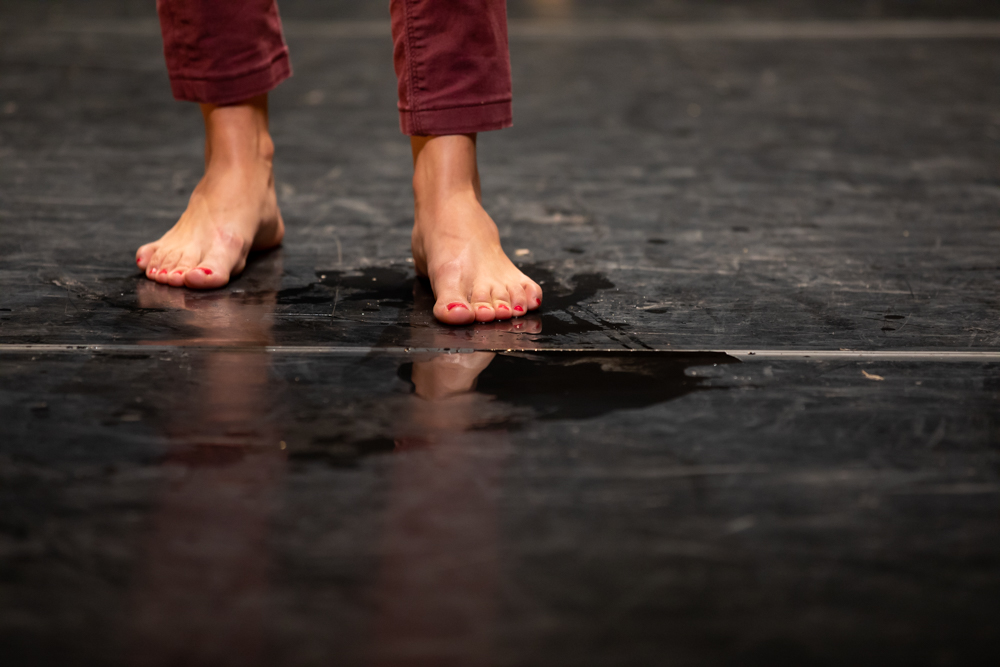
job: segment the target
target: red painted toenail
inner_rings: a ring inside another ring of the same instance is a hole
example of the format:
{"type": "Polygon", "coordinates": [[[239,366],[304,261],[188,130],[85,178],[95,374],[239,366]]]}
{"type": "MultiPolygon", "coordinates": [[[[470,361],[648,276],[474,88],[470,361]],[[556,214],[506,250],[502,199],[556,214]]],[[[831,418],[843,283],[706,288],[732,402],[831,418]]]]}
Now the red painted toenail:
{"type": "Polygon", "coordinates": [[[204,272],[205,275],[212,275],[213,272],[210,269],[206,268],[199,268],[200,271],[204,272]]]}
{"type": "Polygon", "coordinates": [[[514,306],[513,310],[517,312],[523,312],[523,307],[519,306],[514,306]]]}
{"type": "Polygon", "coordinates": [[[467,305],[466,307],[465,304],[459,303],[452,303],[447,306],[447,310],[450,311],[454,309],[455,308],[460,308],[467,309],[467,305]]]}
{"type": "Polygon", "coordinates": [[[498,310],[508,310],[508,306],[502,304],[497,307],[498,310]]]}
{"type": "Polygon", "coordinates": [[[136,257],[138,258],[136,258],[136,263],[138,264],[142,262],[141,258],[136,257]]]}
{"type": "Polygon", "coordinates": [[[161,274],[166,274],[167,272],[167,270],[166,269],[162,269],[158,272],[161,274]]]}
{"type": "Polygon", "coordinates": [[[536,298],[536,305],[540,305],[542,301],[541,300],[540,298],[536,298]]]}
{"type": "Polygon", "coordinates": [[[477,309],[482,310],[489,310],[489,307],[487,306],[481,306],[477,309]]]}
{"type": "Polygon", "coordinates": [[[182,274],[183,272],[183,270],[176,270],[172,273],[175,274],[182,274]]]}

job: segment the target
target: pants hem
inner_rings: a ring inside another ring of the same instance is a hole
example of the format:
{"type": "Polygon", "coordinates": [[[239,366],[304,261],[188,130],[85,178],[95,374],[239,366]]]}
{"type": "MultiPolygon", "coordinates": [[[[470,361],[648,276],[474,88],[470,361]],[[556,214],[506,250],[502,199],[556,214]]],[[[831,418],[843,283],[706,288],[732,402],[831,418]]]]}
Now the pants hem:
{"type": "Polygon", "coordinates": [[[197,79],[171,78],[171,86],[174,97],[178,100],[219,105],[234,104],[269,92],[293,74],[287,49],[275,57],[271,63],[262,68],[235,77],[218,79],[197,79]]]}
{"type": "Polygon", "coordinates": [[[400,110],[400,128],[403,134],[414,136],[434,136],[475,133],[502,129],[512,126],[512,103],[508,100],[494,103],[429,110],[400,110]]]}

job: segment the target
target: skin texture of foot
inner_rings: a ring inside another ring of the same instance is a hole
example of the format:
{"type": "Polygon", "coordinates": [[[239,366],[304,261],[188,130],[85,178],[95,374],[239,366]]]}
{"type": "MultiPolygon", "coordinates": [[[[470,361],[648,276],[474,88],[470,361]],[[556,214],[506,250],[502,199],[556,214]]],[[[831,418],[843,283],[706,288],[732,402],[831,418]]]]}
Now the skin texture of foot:
{"type": "Polygon", "coordinates": [[[193,192],[186,210],[171,230],[158,240],[140,247],[136,254],[136,262],[149,279],[165,285],[203,289],[222,287],[243,270],[249,251],[272,248],[280,244],[285,232],[275,193],[272,168],[274,146],[268,131],[267,96],[263,95],[240,104],[225,106],[201,105],[206,131],[205,174],[193,192]]]}
{"type": "Polygon", "coordinates": [[[415,221],[412,238],[413,256],[417,272],[429,278],[435,296],[434,315],[441,322],[458,325],[520,317],[541,306],[542,289],[516,268],[503,251],[496,225],[482,206],[480,184],[476,159],[476,135],[451,135],[444,137],[411,137],[414,160],[415,221]]]}

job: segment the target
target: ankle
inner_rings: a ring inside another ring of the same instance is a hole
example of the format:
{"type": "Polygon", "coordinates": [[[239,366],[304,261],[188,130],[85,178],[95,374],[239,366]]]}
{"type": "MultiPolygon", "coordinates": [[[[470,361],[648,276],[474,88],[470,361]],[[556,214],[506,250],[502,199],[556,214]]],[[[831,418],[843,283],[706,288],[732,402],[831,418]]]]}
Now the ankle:
{"type": "Polygon", "coordinates": [[[255,149],[252,156],[258,161],[272,166],[275,152],[275,146],[272,138],[266,127],[258,132],[255,141],[255,149]]]}
{"type": "Polygon", "coordinates": [[[477,190],[474,182],[470,180],[464,182],[452,180],[443,181],[427,175],[415,175],[413,181],[414,203],[417,211],[434,211],[456,202],[478,202],[477,190]]]}
{"type": "Polygon", "coordinates": [[[413,187],[417,208],[436,207],[458,199],[471,198],[478,200],[480,190],[477,163],[475,135],[450,135],[433,137],[412,137],[411,142],[414,161],[413,187]]]}
{"type": "Polygon", "coordinates": [[[275,150],[273,140],[265,130],[263,133],[246,133],[240,136],[212,137],[205,145],[206,167],[213,168],[265,167],[272,168],[275,150]]]}
{"type": "Polygon", "coordinates": [[[270,167],[273,162],[275,147],[268,128],[267,95],[241,103],[223,107],[202,104],[202,109],[206,134],[206,163],[222,167],[253,164],[261,164],[270,167]]]}

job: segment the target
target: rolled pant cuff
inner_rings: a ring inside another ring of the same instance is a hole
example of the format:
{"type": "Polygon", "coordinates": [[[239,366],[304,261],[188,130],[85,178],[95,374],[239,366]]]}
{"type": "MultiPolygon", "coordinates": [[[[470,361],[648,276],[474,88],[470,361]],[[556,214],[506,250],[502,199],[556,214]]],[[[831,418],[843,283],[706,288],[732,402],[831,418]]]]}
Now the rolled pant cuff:
{"type": "Polygon", "coordinates": [[[171,86],[174,97],[179,100],[220,105],[237,103],[271,91],[283,81],[291,76],[292,72],[287,49],[274,58],[270,64],[245,74],[219,79],[193,79],[171,78],[171,86]]]}
{"type": "Polygon", "coordinates": [[[400,110],[400,127],[403,133],[412,136],[434,136],[475,133],[503,129],[512,126],[512,104],[510,100],[492,103],[432,110],[400,110]]]}

